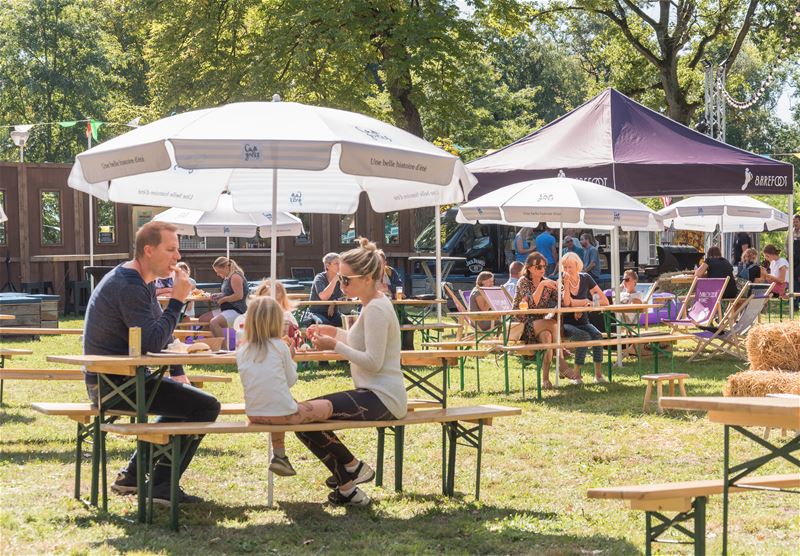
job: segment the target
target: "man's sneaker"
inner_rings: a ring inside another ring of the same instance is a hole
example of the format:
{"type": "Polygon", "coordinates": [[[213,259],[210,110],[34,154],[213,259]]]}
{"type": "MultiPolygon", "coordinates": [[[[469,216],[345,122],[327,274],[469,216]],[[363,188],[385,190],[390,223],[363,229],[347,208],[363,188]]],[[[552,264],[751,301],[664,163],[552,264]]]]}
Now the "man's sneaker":
{"type": "Polygon", "coordinates": [[[370,504],[370,500],[369,496],[357,487],[355,487],[352,493],[348,496],[343,495],[338,488],[329,493],[328,500],[331,504],[341,506],[366,506],[370,504]]]}
{"type": "MultiPolygon", "coordinates": [[[[153,487],[153,502],[156,504],[165,505],[169,505],[171,500],[170,495],[170,483],[161,483],[153,487]]],[[[202,498],[188,494],[178,487],[179,503],[196,503],[203,502],[202,498]]]]}
{"type": "Polygon", "coordinates": [[[296,475],[296,471],[291,464],[288,457],[282,457],[275,455],[272,459],[268,469],[276,475],[287,477],[296,475]]]}
{"type": "MultiPolygon", "coordinates": [[[[356,469],[352,474],[354,484],[360,484],[372,481],[375,476],[374,470],[365,462],[361,461],[356,469]]],[[[328,488],[333,489],[337,489],[338,485],[335,475],[332,475],[326,479],[325,483],[328,488]]]]}
{"type": "Polygon", "coordinates": [[[137,482],[135,474],[127,473],[129,472],[123,470],[119,472],[114,482],[111,486],[111,490],[119,494],[135,494],[137,491],[137,482]]]}

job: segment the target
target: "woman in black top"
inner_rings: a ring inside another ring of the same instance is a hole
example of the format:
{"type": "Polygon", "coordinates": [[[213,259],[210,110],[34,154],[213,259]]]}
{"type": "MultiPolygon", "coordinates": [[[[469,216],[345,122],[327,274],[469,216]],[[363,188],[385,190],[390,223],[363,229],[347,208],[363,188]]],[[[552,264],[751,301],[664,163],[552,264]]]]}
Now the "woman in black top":
{"type": "Polygon", "coordinates": [[[729,278],[726,288],[723,294],[723,299],[734,299],[738,294],[738,290],[735,281],[732,264],[722,257],[720,248],[716,246],[711,246],[706,253],[705,261],[695,272],[695,276],[701,278],[729,278]]]}
{"type": "MultiPolygon", "coordinates": [[[[595,294],[600,305],[608,305],[608,300],[602,291],[589,274],[582,272],[583,262],[577,254],[570,252],[561,257],[561,263],[564,287],[562,305],[566,307],[587,307],[592,306],[595,294]]],[[[577,342],[602,339],[602,335],[598,329],[588,321],[588,313],[564,313],[563,318],[563,326],[566,337],[577,342]]],[[[592,348],[592,352],[595,374],[595,383],[607,382],[602,373],[603,349],[600,345],[592,348]]],[[[587,348],[576,348],[573,373],[571,377],[576,384],[582,384],[580,374],[587,352],[587,348]]]]}

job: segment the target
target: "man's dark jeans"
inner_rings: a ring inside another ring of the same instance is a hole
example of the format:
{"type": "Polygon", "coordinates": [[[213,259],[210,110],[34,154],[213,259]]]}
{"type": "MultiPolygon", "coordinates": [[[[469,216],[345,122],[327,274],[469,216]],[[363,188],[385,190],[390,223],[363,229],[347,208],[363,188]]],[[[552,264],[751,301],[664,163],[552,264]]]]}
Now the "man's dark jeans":
{"type": "MultiPolygon", "coordinates": [[[[150,414],[159,416],[156,422],[211,422],[216,420],[220,411],[220,403],[215,397],[195,387],[177,382],[165,377],[161,382],[148,412],[150,414]]],[[[163,457],[156,462],[154,470],[153,485],[170,482],[170,462],[163,457]]],[[[184,472],[193,458],[202,438],[201,436],[191,442],[181,463],[180,474],[184,472]]],[[[131,410],[124,401],[115,396],[104,405],[104,410],[117,409],[131,410]]],[[[145,396],[149,398],[157,382],[155,376],[149,375],[145,383],[145,396]]],[[[126,467],[126,472],[132,476],[136,475],[136,453],[134,452],[126,467]]],[[[97,405],[97,385],[87,385],[89,397],[93,404],[97,405]]],[[[122,383],[129,377],[119,377],[108,375],[117,385],[122,383]]],[[[104,396],[111,391],[104,383],[101,389],[104,396]]]]}

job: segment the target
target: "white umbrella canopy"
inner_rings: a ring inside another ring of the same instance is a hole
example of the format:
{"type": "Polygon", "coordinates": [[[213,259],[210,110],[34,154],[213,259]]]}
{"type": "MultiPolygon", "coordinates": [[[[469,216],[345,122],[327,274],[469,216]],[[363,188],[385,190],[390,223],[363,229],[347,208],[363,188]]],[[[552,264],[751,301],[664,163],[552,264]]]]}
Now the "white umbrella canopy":
{"type": "MultiPolygon", "coordinates": [[[[69,186],[108,201],[212,211],[222,191],[231,193],[234,209],[243,212],[270,210],[274,214],[281,211],[349,214],[356,211],[361,193],[366,192],[375,211],[383,212],[433,206],[444,204],[462,202],[477,182],[458,157],[385,122],[351,112],[280,101],[276,94],[272,102],[236,103],[169,117],[140,127],[79,154],[68,179],[69,186]]],[[[271,277],[275,280],[276,258],[271,256],[271,277]]],[[[440,263],[437,259],[437,276],[441,276],[440,263]]]]}
{"type": "Polygon", "coordinates": [[[347,214],[356,210],[360,193],[366,191],[375,210],[382,212],[463,201],[476,182],[459,158],[407,132],[379,120],[351,112],[287,102],[248,102],[189,112],[153,122],[101,144],[78,155],[68,181],[71,187],[114,202],[212,210],[220,193],[227,190],[232,194],[235,208],[240,211],[272,210],[272,193],[265,184],[275,185],[277,210],[347,214]],[[273,183],[275,169],[280,170],[277,183],[273,183]]]}
{"type": "Polygon", "coordinates": [[[650,230],[657,231],[663,229],[663,223],[660,216],[641,202],[613,189],[585,181],[568,178],[556,177],[522,182],[506,186],[461,205],[457,218],[458,222],[469,222],[502,223],[519,226],[534,226],[543,221],[553,228],[564,227],[581,227],[601,229],[621,228],[625,230],[650,230]]]}
{"type": "MultiPolygon", "coordinates": [[[[154,221],[168,222],[178,227],[177,234],[186,235],[194,235],[202,237],[239,237],[250,238],[255,237],[257,232],[264,238],[270,237],[272,224],[272,213],[264,212],[242,213],[234,210],[230,195],[221,195],[216,209],[208,212],[189,209],[173,208],[160,213],[153,218],[154,221]]],[[[292,214],[278,211],[276,221],[276,234],[280,237],[298,236],[304,232],[301,220],[292,214]]]]}
{"type": "Polygon", "coordinates": [[[737,232],[755,232],[770,231],[788,228],[789,222],[788,215],[761,201],[745,195],[719,195],[715,196],[693,196],[675,203],[657,212],[664,218],[664,225],[669,228],[709,232],[719,231],[724,233],[737,232]]]}

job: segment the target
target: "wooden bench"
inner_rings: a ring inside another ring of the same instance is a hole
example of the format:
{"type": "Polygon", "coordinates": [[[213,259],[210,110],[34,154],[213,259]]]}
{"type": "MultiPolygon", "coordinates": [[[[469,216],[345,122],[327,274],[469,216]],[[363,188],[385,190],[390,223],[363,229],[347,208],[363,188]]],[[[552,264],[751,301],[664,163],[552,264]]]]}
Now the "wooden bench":
{"type": "MultiPolygon", "coordinates": [[[[489,405],[469,407],[447,408],[411,412],[403,419],[387,421],[329,421],[296,425],[253,425],[241,422],[183,423],[102,424],[100,430],[133,437],[151,444],[150,456],[151,466],[156,458],[164,456],[174,462],[180,459],[182,439],[187,436],[218,434],[238,434],[313,431],[327,431],[371,428],[384,429],[391,427],[398,431],[395,435],[395,469],[396,479],[402,472],[404,430],[406,426],[422,424],[441,424],[447,440],[448,448],[447,458],[443,458],[442,488],[445,495],[452,496],[454,492],[454,481],[456,454],[456,446],[459,440],[477,449],[476,498],[480,497],[480,469],[484,425],[491,425],[494,418],[513,416],[522,414],[519,408],[489,405]]],[[[178,529],[178,494],[179,481],[178,466],[173,463],[172,468],[171,486],[170,523],[174,530],[178,529]]],[[[150,521],[152,518],[152,491],[149,496],[150,521]]],[[[145,504],[144,493],[140,492],[139,504],[145,504]]],[[[272,492],[270,488],[268,503],[272,506],[272,492]]],[[[382,466],[382,454],[379,454],[378,466],[382,466]]]]}
{"type": "Polygon", "coordinates": [[[656,373],[658,373],[658,354],[663,350],[658,346],[662,343],[674,344],[679,341],[692,339],[693,335],[683,334],[658,334],[634,337],[612,338],[575,342],[577,341],[568,341],[557,343],[524,344],[509,346],[498,346],[498,349],[507,355],[514,355],[522,358],[521,376],[522,380],[522,395],[525,396],[525,381],[526,357],[535,357],[537,366],[537,398],[541,401],[541,368],[543,351],[550,349],[574,349],[582,347],[588,348],[600,346],[607,348],[608,360],[608,381],[612,381],[612,373],[611,348],[619,344],[651,344],[655,356],[654,365],[656,373]]]}
{"type": "MultiPolygon", "coordinates": [[[[689,378],[689,375],[684,373],[663,373],[659,374],[655,374],[641,375],[641,379],[647,381],[646,392],[645,392],[643,408],[644,412],[649,412],[653,387],[654,382],[656,386],[656,398],[655,403],[658,404],[658,402],[663,395],[662,388],[662,383],[667,382],[670,396],[675,396],[675,388],[677,384],[681,396],[686,397],[686,391],[684,385],[684,380],[689,378]]],[[[662,409],[659,404],[657,409],[658,413],[662,413],[662,409]]]]}
{"type": "MultiPolygon", "coordinates": [[[[705,555],[705,545],[706,503],[709,496],[723,493],[724,483],[722,479],[669,483],[589,489],[587,494],[589,498],[627,500],[631,509],[645,511],[646,535],[646,555],[652,554],[652,542],[677,542],[674,540],[660,539],[661,535],[672,529],[679,531],[691,540],[681,544],[693,544],[695,555],[705,555]],[[694,529],[690,530],[680,524],[694,520],[694,529]],[[666,517],[661,512],[678,512],[674,517],[666,517]],[[658,523],[653,524],[654,517],[658,523]]],[[[800,487],[800,473],[754,477],[746,477],[729,488],[730,493],[761,489],[778,490],[800,487]]]]}
{"type": "MultiPolygon", "coordinates": [[[[74,497],[80,500],[81,488],[81,473],[82,449],[84,441],[92,443],[93,447],[91,462],[92,469],[90,495],[90,503],[96,506],[98,502],[98,488],[99,467],[106,454],[102,454],[98,458],[94,450],[95,445],[100,450],[100,443],[94,443],[95,435],[100,429],[99,409],[87,402],[70,403],[48,402],[37,402],[30,405],[33,410],[48,416],[66,417],[77,423],[77,430],[75,447],[75,474],[74,497]]],[[[435,401],[420,399],[408,399],[408,411],[442,408],[441,404],[435,401]]],[[[245,403],[223,403],[221,407],[220,415],[245,415],[245,403]]],[[[105,413],[106,417],[103,422],[112,422],[121,417],[135,417],[135,412],[129,411],[112,410],[105,413]]]]}
{"type": "Polygon", "coordinates": [[[23,335],[28,336],[51,335],[83,335],[83,329],[79,328],[53,328],[31,327],[0,327],[0,335],[23,335]]]}
{"type": "MultiPolygon", "coordinates": [[[[5,380],[44,380],[49,381],[53,380],[80,381],[84,380],[84,373],[79,369],[55,369],[33,368],[0,368],[0,385],[2,385],[5,380]]],[[[196,387],[202,388],[205,382],[231,382],[231,377],[222,375],[203,375],[194,374],[187,375],[191,384],[196,387]]],[[[0,386],[0,406],[3,402],[3,388],[0,386]]]]}
{"type": "MultiPolygon", "coordinates": [[[[5,359],[11,359],[16,356],[25,355],[33,355],[32,351],[27,349],[5,348],[0,348],[0,370],[5,369],[5,359]]],[[[2,406],[4,385],[4,381],[0,378],[0,406],[2,406]]]]}

